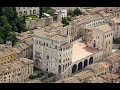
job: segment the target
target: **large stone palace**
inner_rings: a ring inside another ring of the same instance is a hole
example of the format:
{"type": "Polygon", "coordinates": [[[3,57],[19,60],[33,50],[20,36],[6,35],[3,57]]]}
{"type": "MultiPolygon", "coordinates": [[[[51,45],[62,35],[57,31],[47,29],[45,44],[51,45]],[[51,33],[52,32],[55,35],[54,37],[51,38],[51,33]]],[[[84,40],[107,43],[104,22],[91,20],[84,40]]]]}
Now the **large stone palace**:
{"type": "Polygon", "coordinates": [[[104,8],[100,9],[91,11],[90,10],[88,15],[81,15],[73,18],[69,25],[68,25],[64,27],[63,26],[60,22],[54,23],[51,24],[43,28],[37,28],[34,33],[34,37],[33,54],[33,59],[36,61],[35,66],[45,71],[51,72],[60,76],[59,78],[63,77],[72,76],[71,75],[80,71],[90,64],[97,62],[108,56],[112,54],[112,48],[113,38],[117,38],[120,36],[119,23],[119,18],[120,8],[104,8]]]}

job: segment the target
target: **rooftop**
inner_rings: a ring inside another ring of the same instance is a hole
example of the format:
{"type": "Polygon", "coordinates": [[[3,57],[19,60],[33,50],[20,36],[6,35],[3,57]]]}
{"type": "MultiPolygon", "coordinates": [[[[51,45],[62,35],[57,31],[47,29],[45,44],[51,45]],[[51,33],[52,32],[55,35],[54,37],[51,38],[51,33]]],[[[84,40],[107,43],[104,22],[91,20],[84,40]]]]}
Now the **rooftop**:
{"type": "Polygon", "coordinates": [[[98,14],[92,14],[94,15],[87,14],[89,15],[83,15],[74,17],[72,22],[76,24],[77,25],[85,23],[96,20],[97,19],[99,19],[104,18],[102,16],[98,14]]]}
{"type": "Polygon", "coordinates": [[[105,32],[110,31],[112,30],[110,26],[108,24],[104,24],[104,25],[97,26],[97,29],[98,27],[101,31],[105,32]]]}
{"type": "Polygon", "coordinates": [[[120,23],[120,18],[116,17],[110,20],[114,21],[114,23],[120,23]]]}
{"type": "Polygon", "coordinates": [[[63,36],[59,35],[54,32],[48,32],[36,30],[35,33],[36,36],[40,37],[51,40],[58,42],[65,41],[67,38],[63,36]]]}
{"type": "Polygon", "coordinates": [[[18,44],[14,47],[16,48],[20,51],[25,49],[29,47],[30,46],[25,43],[21,43],[19,44],[18,44]]]}
{"type": "Polygon", "coordinates": [[[16,38],[20,40],[27,39],[25,38],[33,37],[33,32],[32,31],[28,31],[26,32],[19,33],[15,34],[18,36],[16,38]]]}
{"type": "Polygon", "coordinates": [[[80,83],[80,82],[77,78],[73,77],[68,77],[70,78],[65,78],[63,81],[63,83],[80,83]]]}
{"type": "Polygon", "coordinates": [[[34,61],[24,58],[20,58],[20,59],[15,61],[11,63],[8,63],[4,65],[0,66],[0,74],[1,74],[14,70],[19,69],[27,64],[34,63],[34,61]]]}
{"type": "Polygon", "coordinates": [[[0,49],[0,58],[14,54],[17,54],[18,52],[19,51],[14,48],[10,47],[3,47],[1,48],[0,49]]]}
{"type": "Polygon", "coordinates": [[[95,75],[92,71],[88,70],[84,70],[86,71],[83,71],[74,75],[73,77],[75,77],[80,80],[82,80],[95,75]]]}
{"type": "Polygon", "coordinates": [[[120,76],[119,74],[108,73],[104,75],[101,75],[101,79],[102,78],[106,80],[114,80],[119,78],[120,76]]]}
{"type": "Polygon", "coordinates": [[[76,61],[91,55],[99,51],[100,51],[100,50],[86,46],[85,43],[77,41],[73,43],[73,47],[72,52],[73,50],[72,55],[72,62],[76,62],[76,61]]]}
{"type": "Polygon", "coordinates": [[[119,61],[120,61],[120,53],[118,53],[114,52],[114,53],[107,57],[106,58],[107,60],[113,63],[119,61]]]}
{"type": "Polygon", "coordinates": [[[107,81],[100,77],[94,77],[88,80],[90,84],[91,83],[105,83],[107,81]]]}
{"type": "Polygon", "coordinates": [[[107,61],[103,61],[103,62],[94,63],[86,67],[86,69],[89,69],[90,68],[96,72],[100,72],[103,71],[110,66],[112,65],[107,61]]]}
{"type": "Polygon", "coordinates": [[[106,12],[102,10],[103,11],[99,11],[99,14],[104,17],[108,16],[112,16],[114,14],[110,13],[106,13],[106,12]]]}

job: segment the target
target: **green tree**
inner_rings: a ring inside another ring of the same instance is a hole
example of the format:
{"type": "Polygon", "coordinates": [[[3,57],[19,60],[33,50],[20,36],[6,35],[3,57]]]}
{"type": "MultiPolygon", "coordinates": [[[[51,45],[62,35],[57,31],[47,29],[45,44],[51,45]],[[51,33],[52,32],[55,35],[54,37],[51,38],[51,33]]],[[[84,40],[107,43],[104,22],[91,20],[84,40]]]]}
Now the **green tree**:
{"type": "Polygon", "coordinates": [[[17,42],[16,37],[16,36],[15,32],[11,32],[10,35],[10,41],[12,41],[12,46],[16,45],[16,40],[17,42]]]}
{"type": "Polygon", "coordinates": [[[13,7],[5,7],[3,11],[4,14],[7,18],[10,23],[13,19],[14,13],[14,12],[12,8],[13,7]]]}
{"type": "Polygon", "coordinates": [[[0,32],[0,44],[2,44],[3,43],[2,34],[0,32]]]}
{"type": "Polygon", "coordinates": [[[5,16],[1,16],[0,19],[0,26],[3,26],[7,24],[8,22],[7,17],[5,16]]]}
{"type": "Polygon", "coordinates": [[[70,10],[68,10],[67,14],[68,16],[72,16],[73,18],[74,14],[73,12],[70,8],[70,10]]]}
{"type": "Polygon", "coordinates": [[[3,7],[0,7],[0,16],[4,15],[3,14],[3,9],[2,11],[3,7]]]}
{"type": "Polygon", "coordinates": [[[69,22],[66,17],[62,19],[63,26],[65,26],[69,25],[69,22]]]}
{"type": "Polygon", "coordinates": [[[73,12],[74,16],[78,16],[82,14],[82,13],[77,7],[73,12]]]}

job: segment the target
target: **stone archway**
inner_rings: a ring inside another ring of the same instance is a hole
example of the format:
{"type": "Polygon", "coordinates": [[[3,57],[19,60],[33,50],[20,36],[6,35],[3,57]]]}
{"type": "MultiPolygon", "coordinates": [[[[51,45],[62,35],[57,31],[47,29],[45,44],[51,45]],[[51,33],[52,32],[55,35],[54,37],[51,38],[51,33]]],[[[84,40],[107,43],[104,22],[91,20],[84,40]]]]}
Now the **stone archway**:
{"type": "Polygon", "coordinates": [[[78,71],[82,69],[82,63],[81,61],[78,65],[78,71]]]}
{"type": "Polygon", "coordinates": [[[89,62],[89,64],[92,64],[93,62],[93,57],[90,57],[89,62]]]}
{"type": "Polygon", "coordinates": [[[84,69],[87,65],[88,61],[89,60],[85,59],[84,64],[84,69]]]}
{"type": "Polygon", "coordinates": [[[73,65],[72,69],[72,73],[75,73],[77,69],[77,65],[75,65],[77,64],[73,65]]]}

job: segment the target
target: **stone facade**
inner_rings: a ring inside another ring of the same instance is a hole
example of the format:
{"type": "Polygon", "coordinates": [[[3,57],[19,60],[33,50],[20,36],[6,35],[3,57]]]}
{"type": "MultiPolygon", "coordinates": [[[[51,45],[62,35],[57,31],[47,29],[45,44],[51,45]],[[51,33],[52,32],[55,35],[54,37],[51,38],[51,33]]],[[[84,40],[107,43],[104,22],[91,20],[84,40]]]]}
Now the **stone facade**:
{"type": "Polygon", "coordinates": [[[34,61],[28,60],[30,59],[21,58],[20,59],[10,63],[3,66],[0,66],[1,71],[0,74],[0,82],[3,83],[22,83],[26,81],[29,77],[29,76],[33,74],[33,69],[34,61]]]}
{"type": "Polygon", "coordinates": [[[39,15],[39,7],[16,7],[16,9],[18,16],[23,16],[26,15],[24,16],[33,15],[39,15]]]}
{"type": "Polygon", "coordinates": [[[33,55],[35,56],[33,56],[36,63],[36,67],[40,68],[45,71],[54,72],[52,73],[58,74],[62,72],[68,68],[71,63],[71,58],[72,54],[71,56],[72,52],[71,45],[70,43],[66,41],[66,37],[60,36],[56,34],[42,31],[38,30],[39,31],[36,31],[34,39],[34,53],[33,55]]]}

